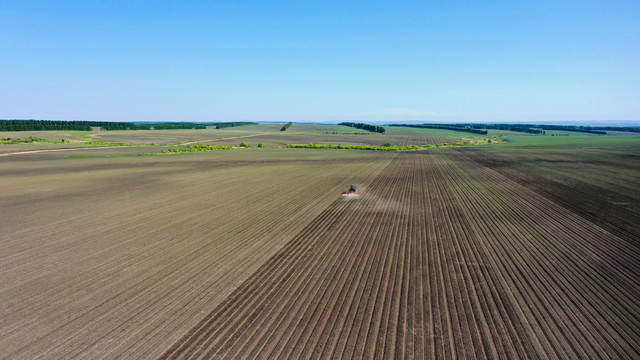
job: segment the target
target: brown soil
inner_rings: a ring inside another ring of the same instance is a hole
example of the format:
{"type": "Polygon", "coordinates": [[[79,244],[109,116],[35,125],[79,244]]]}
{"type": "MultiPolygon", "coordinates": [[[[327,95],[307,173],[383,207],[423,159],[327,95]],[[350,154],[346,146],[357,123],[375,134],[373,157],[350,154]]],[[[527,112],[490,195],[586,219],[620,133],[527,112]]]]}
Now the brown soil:
{"type": "MultiPolygon", "coordinates": [[[[108,158],[66,158],[63,152],[27,154],[0,158],[0,245],[0,358],[152,358],[159,355],[241,284],[295,235],[326,208],[350,183],[361,184],[374,177],[395,155],[376,152],[340,152],[275,150],[222,152],[167,156],[108,158]]],[[[109,154],[112,150],[81,150],[82,154],[109,154]]],[[[113,149],[119,154],[128,149],[113,149]]]]}
{"type": "Polygon", "coordinates": [[[369,185],[360,200],[350,201],[336,200],[167,351],[161,358],[557,358],[637,358],[640,354],[640,251],[633,245],[565,207],[454,150],[399,154],[369,185]]]}

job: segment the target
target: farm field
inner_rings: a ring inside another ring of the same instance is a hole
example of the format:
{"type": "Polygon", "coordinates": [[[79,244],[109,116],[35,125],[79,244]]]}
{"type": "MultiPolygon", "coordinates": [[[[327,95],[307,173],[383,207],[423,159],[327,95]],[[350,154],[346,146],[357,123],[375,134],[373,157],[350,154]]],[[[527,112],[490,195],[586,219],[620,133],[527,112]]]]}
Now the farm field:
{"type": "Polygon", "coordinates": [[[260,142],[265,146],[281,147],[286,145],[303,143],[368,145],[379,146],[386,143],[402,146],[409,145],[427,145],[449,143],[454,143],[462,139],[461,134],[450,131],[443,131],[447,136],[442,136],[441,130],[414,132],[388,128],[390,134],[382,135],[369,133],[346,126],[330,125],[295,124],[285,132],[279,131],[283,124],[261,124],[217,129],[212,128],[193,130],[133,130],[111,131],[38,131],[0,132],[0,138],[16,138],[23,139],[34,137],[46,141],[21,144],[0,144],[0,155],[18,152],[113,146],[156,146],[154,153],[176,145],[202,143],[212,145],[238,146],[242,142],[246,142],[251,146],[257,146],[260,142]],[[364,135],[340,134],[340,133],[364,132],[364,135]]]}
{"type": "Polygon", "coordinates": [[[226,141],[270,144],[333,141],[337,138],[405,144],[459,140],[441,133],[390,130],[388,135],[352,135],[324,134],[322,125],[294,125],[286,132],[278,132],[281,125],[271,124],[248,131],[240,127],[226,134],[249,137],[213,140],[222,130],[152,132],[167,136],[164,146],[148,146],[145,132],[109,132],[109,140],[136,144],[130,146],[0,155],[0,358],[203,358],[597,358],[632,359],[640,356],[640,229],[636,220],[640,214],[640,136],[506,136],[509,143],[407,152],[256,148],[159,156],[138,156],[192,140],[212,144],[226,141]],[[354,183],[364,195],[347,201],[339,193],[354,183]]]}
{"type": "Polygon", "coordinates": [[[101,131],[34,131],[0,132],[0,139],[9,138],[17,138],[22,139],[33,137],[46,140],[42,142],[20,144],[0,144],[0,154],[7,153],[34,150],[110,146],[114,143],[123,145],[136,146],[153,145],[166,146],[184,143],[198,142],[215,139],[236,138],[259,135],[260,134],[279,131],[280,125],[274,124],[254,125],[219,129],[211,128],[195,130],[135,130],[101,131]],[[65,142],[61,142],[64,138],[65,142]]]}
{"type": "Polygon", "coordinates": [[[299,133],[290,133],[280,133],[260,135],[238,139],[238,138],[207,141],[203,143],[214,145],[237,145],[240,141],[245,141],[252,146],[262,143],[266,146],[285,146],[289,144],[306,144],[311,142],[319,144],[340,144],[367,145],[380,146],[386,143],[402,146],[407,145],[425,145],[449,143],[455,143],[458,139],[448,137],[430,136],[383,135],[346,135],[299,133]]]}
{"type": "Polygon", "coordinates": [[[521,138],[510,143],[490,147],[460,148],[458,150],[483,165],[488,167],[534,191],[568,208],[620,237],[639,246],[640,225],[636,219],[640,218],[640,187],[638,183],[640,176],[640,136],[621,136],[607,137],[586,135],[582,136],[555,138],[551,137],[521,138]]]}
{"type": "Polygon", "coordinates": [[[151,144],[170,145],[179,143],[199,141],[232,137],[254,136],[258,134],[278,132],[283,124],[261,124],[259,125],[249,125],[219,129],[212,127],[206,129],[190,130],[153,130],[105,131],[101,132],[96,136],[96,140],[131,143],[138,144],[151,144]]]}
{"type": "MultiPolygon", "coordinates": [[[[377,152],[344,152],[340,154],[309,150],[303,152],[275,149],[157,157],[69,158],[60,152],[17,155],[1,158],[0,196],[2,203],[0,221],[2,248],[0,256],[0,358],[55,358],[144,357],[158,355],[209,311],[334,200],[346,183],[365,184],[391,160],[392,154],[377,152]]],[[[80,155],[103,154],[105,150],[86,149],[80,155]]],[[[115,149],[118,155],[127,149],[115,149]]]]}
{"type": "Polygon", "coordinates": [[[637,358],[640,347],[639,260],[638,244],[631,244],[569,210],[451,149],[399,154],[368,186],[367,196],[357,201],[335,201],[229,297],[167,351],[162,358],[559,358],[637,358]]]}

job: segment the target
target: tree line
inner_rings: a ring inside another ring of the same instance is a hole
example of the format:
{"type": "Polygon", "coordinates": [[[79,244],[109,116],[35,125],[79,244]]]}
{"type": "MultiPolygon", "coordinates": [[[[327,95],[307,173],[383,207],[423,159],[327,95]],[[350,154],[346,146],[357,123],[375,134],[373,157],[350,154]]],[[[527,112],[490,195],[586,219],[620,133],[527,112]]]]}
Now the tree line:
{"type": "Polygon", "coordinates": [[[539,128],[546,130],[558,130],[576,132],[595,134],[603,135],[607,132],[591,127],[587,126],[571,126],[549,125],[533,125],[539,128]]]}
{"type": "Polygon", "coordinates": [[[196,123],[174,122],[164,122],[160,123],[155,123],[147,124],[155,130],[164,130],[185,129],[206,129],[207,125],[203,123],[196,123]]]}
{"type": "Polygon", "coordinates": [[[462,124],[426,124],[424,125],[441,126],[445,126],[462,128],[487,129],[504,130],[518,132],[537,134],[545,134],[545,130],[552,130],[576,132],[604,135],[608,131],[640,132],[640,127],[626,127],[604,126],[581,126],[559,125],[526,124],[488,124],[464,123],[462,124]]]}
{"type": "Polygon", "coordinates": [[[205,123],[208,125],[215,125],[217,129],[221,129],[231,127],[235,127],[249,125],[258,125],[258,123],[254,122],[225,122],[221,123],[205,123]]]}
{"type": "Polygon", "coordinates": [[[191,129],[206,129],[207,126],[216,126],[217,129],[247,125],[256,125],[259,123],[253,122],[225,122],[203,123],[181,122],[164,122],[139,124],[128,122],[83,121],[34,120],[0,120],[0,131],[36,131],[59,130],[90,131],[94,128],[100,128],[107,131],[116,130],[149,130],[153,129],[158,130],[191,129]]]}
{"type": "Polygon", "coordinates": [[[132,130],[149,129],[149,126],[145,125],[138,125],[133,123],[123,122],[84,121],[66,121],[44,120],[0,120],[0,131],[8,131],[61,130],[90,131],[92,127],[99,127],[105,130],[132,130]]]}
{"type": "Polygon", "coordinates": [[[420,125],[416,124],[391,124],[388,126],[397,126],[417,128],[424,128],[441,129],[462,132],[466,132],[476,134],[485,135],[489,132],[487,130],[475,129],[468,126],[453,125],[431,124],[424,124],[420,125]]]}
{"type": "Polygon", "coordinates": [[[379,126],[362,123],[344,122],[337,124],[340,125],[347,126],[372,132],[380,133],[382,134],[386,133],[386,129],[382,126],[379,126]]]}
{"type": "Polygon", "coordinates": [[[465,126],[477,129],[484,129],[503,130],[517,132],[536,134],[544,134],[545,132],[544,130],[536,129],[524,126],[520,124],[463,124],[460,126],[465,126]]]}
{"type": "Polygon", "coordinates": [[[592,130],[598,130],[613,131],[634,132],[640,132],[640,127],[624,127],[604,126],[600,126],[596,127],[588,127],[592,130]]]}
{"type": "Polygon", "coordinates": [[[288,124],[283,125],[281,129],[279,130],[282,131],[286,131],[293,123],[291,122],[286,123],[288,124]]]}

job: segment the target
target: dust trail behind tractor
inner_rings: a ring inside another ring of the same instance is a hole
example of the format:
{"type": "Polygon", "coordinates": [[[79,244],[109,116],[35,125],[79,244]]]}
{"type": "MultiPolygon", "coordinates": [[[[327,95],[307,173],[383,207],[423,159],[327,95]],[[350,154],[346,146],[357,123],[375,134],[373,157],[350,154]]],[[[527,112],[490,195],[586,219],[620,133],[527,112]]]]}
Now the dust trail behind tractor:
{"type": "Polygon", "coordinates": [[[350,191],[346,191],[342,192],[342,198],[345,199],[354,199],[360,197],[362,193],[358,191],[354,192],[350,191]]]}

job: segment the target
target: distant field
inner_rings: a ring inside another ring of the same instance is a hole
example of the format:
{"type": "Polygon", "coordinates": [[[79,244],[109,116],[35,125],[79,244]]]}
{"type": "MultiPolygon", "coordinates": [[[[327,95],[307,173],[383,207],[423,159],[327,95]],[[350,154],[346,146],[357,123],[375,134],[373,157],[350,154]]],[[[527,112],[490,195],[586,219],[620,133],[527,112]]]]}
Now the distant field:
{"type": "Polygon", "coordinates": [[[321,133],[327,131],[331,131],[352,132],[357,131],[366,132],[366,131],[353,128],[348,126],[336,125],[312,124],[298,124],[294,123],[286,132],[304,132],[321,133]]]}
{"type": "Polygon", "coordinates": [[[151,144],[161,144],[166,145],[194,141],[199,141],[222,138],[243,136],[264,133],[277,132],[282,125],[276,124],[267,124],[263,125],[251,125],[218,129],[211,127],[200,130],[184,130],[130,131],[119,131],[101,132],[96,137],[97,140],[151,144]]]}
{"type": "Polygon", "coordinates": [[[388,143],[401,146],[410,145],[424,145],[448,143],[455,143],[461,139],[460,133],[453,137],[437,135],[440,133],[390,131],[389,136],[371,133],[345,126],[325,125],[293,124],[286,132],[279,131],[283,124],[263,124],[217,129],[212,128],[196,130],[156,130],[100,131],[85,132],[61,131],[49,132],[45,131],[0,133],[0,137],[27,138],[31,136],[53,141],[58,143],[38,143],[11,145],[0,145],[0,154],[24,151],[109,146],[115,144],[131,146],[153,145],[158,147],[153,153],[173,145],[201,143],[215,145],[226,145],[237,146],[243,141],[254,147],[261,143],[265,146],[283,146],[304,143],[369,145],[378,146],[388,143]],[[366,133],[354,135],[353,132],[366,133]],[[65,142],[60,143],[64,138],[65,142]]]}
{"type": "Polygon", "coordinates": [[[276,124],[264,124],[225,128],[219,130],[214,127],[196,130],[133,130],[111,131],[89,131],[85,132],[73,131],[32,131],[10,132],[0,132],[0,138],[27,138],[31,136],[45,139],[58,141],[65,139],[68,143],[58,144],[27,144],[14,146],[0,145],[0,152],[6,152],[18,148],[27,149],[75,147],[88,145],[79,143],[85,141],[95,141],[125,143],[133,145],[171,145],[186,142],[199,141],[259,134],[274,132],[278,132],[282,125],[276,124]]]}
{"type": "Polygon", "coordinates": [[[452,139],[471,138],[496,137],[501,136],[515,136],[519,137],[524,136],[533,136],[532,134],[503,130],[488,130],[488,135],[481,135],[470,133],[449,130],[441,129],[422,128],[402,127],[393,126],[395,127],[386,127],[388,135],[413,135],[424,136],[443,137],[447,137],[452,139]]]}
{"type": "Polygon", "coordinates": [[[390,143],[394,145],[422,145],[447,143],[453,143],[456,139],[446,137],[426,136],[390,135],[345,135],[302,133],[284,133],[280,134],[270,134],[254,136],[238,139],[226,139],[207,141],[206,143],[217,145],[237,145],[241,142],[244,141],[253,146],[262,143],[266,146],[283,146],[289,144],[304,144],[312,142],[319,144],[345,144],[368,145],[380,146],[385,143],[390,143]]]}
{"type": "Polygon", "coordinates": [[[351,127],[295,124],[281,133],[281,123],[222,129],[94,132],[35,132],[18,135],[70,142],[0,145],[0,358],[18,359],[171,358],[364,358],[507,358],[600,358],[633,359],[640,358],[640,186],[640,136],[612,135],[532,136],[515,133],[487,134],[490,144],[403,152],[262,148],[246,148],[162,156],[139,156],[190,143],[280,146],[292,143],[402,145],[452,143],[474,135],[442,130],[389,128],[387,135],[322,134],[326,131],[352,131],[351,127]],[[340,194],[354,183],[362,197],[346,200],[340,194]]]}
{"type": "Polygon", "coordinates": [[[508,144],[497,144],[493,146],[526,147],[533,147],[543,149],[547,147],[551,148],[592,147],[604,147],[609,148],[617,146],[633,147],[640,144],[640,135],[590,135],[573,133],[577,135],[569,136],[512,136],[508,137],[508,144]]]}
{"type": "Polygon", "coordinates": [[[294,124],[285,132],[279,131],[283,124],[263,124],[225,128],[220,130],[212,128],[196,130],[149,130],[76,132],[70,131],[60,131],[50,132],[44,131],[0,133],[0,137],[25,138],[31,136],[56,141],[66,139],[66,143],[40,143],[13,145],[0,145],[0,153],[18,152],[32,150],[54,149],[101,146],[117,143],[131,146],[154,145],[161,147],[179,144],[202,143],[217,145],[238,145],[242,142],[247,142],[250,146],[255,146],[261,143],[266,146],[284,146],[289,144],[304,143],[369,145],[378,146],[388,142],[394,145],[423,145],[447,143],[453,143],[461,139],[460,133],[450,132],[455,136],[439,136],[440,132],[431,133],[427,132],[405,132],[392,130],[389,135],[383,135],[370,133],[366,135],[340,134],[333,133],[366,132],[346,126],[326,125],[294,124]]]}
{"type": "Polygon", "coordinates": [[[464,136],[470,137],[475,136],[474,134],[454,131],[441,129],[427,129],[423,128],[401,127],[386,127],[387,134],[392,135],[403,135],[424,136],[445,137],[456,138],[460,138],[464,136]]]}

